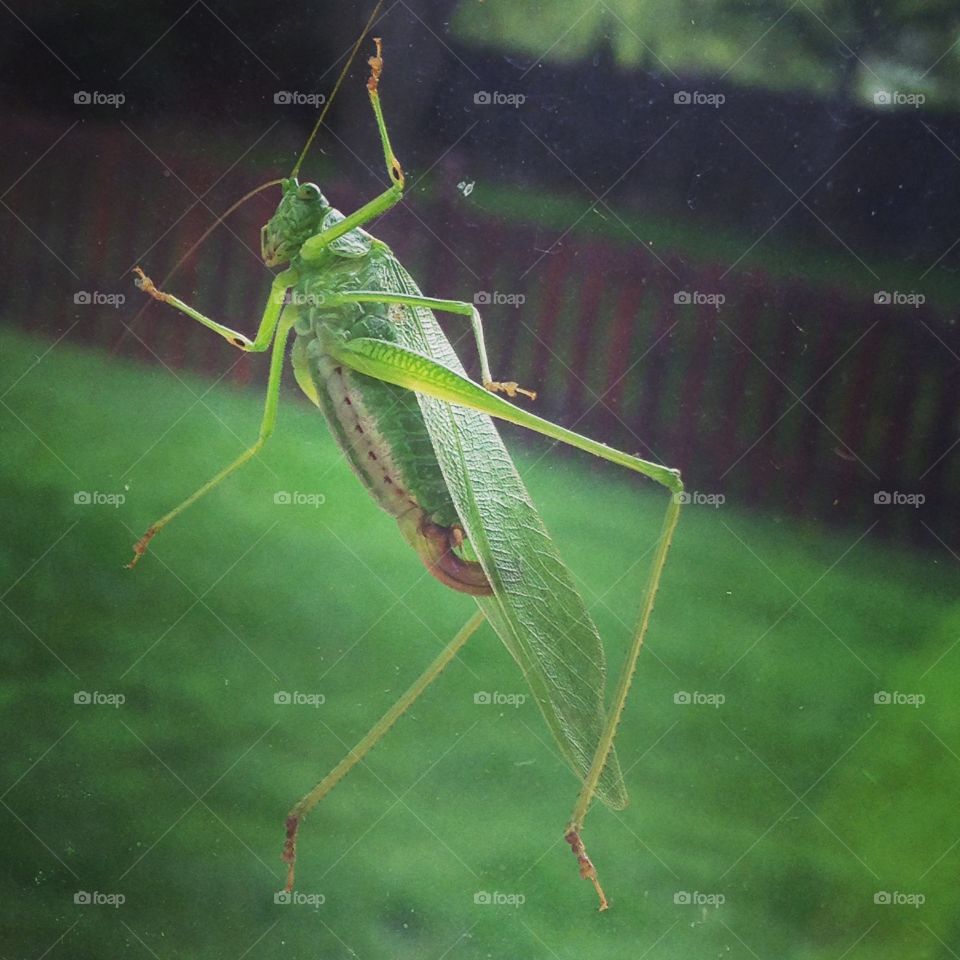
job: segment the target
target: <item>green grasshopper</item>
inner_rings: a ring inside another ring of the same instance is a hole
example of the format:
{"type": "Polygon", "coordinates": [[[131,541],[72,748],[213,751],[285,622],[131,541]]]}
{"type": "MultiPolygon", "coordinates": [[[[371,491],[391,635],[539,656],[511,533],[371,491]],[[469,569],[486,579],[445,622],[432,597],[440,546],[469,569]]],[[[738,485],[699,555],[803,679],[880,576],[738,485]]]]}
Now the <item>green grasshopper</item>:
{"type": "Polygon", "coordinates": [[[473,304],[425,296],[387,245],[362,228],[401,200],[406,178],[391,146],[380,103],[381,43],[377,38],[367,86],[383,149],[390,187],[348,217],[333,209],[315,183],[299,183],[295,174],[283,180],[280,204],[260,235],[265,265],[279,268],[254,340],[205,316],[177,298],[159,290],[138,266],[137,284],[143,291],[203,324],[244,352],[272,351],[265,408],[257,442],[172,511],[150,526],[136,545],[131,567],[145,552],[151,539],[171,520],[257,454],[274,430],[284,358],[291,330],[296,334],[291,357],[298,385],[323,412],[346,459],[378,504],[392,516],[431,574],[448,587],[475,596],[479,609],[418,679],[343,760],[288,813],[282,859],[288,864],[287,891],[293,889],[298,827],[307,813],[360,761],[449,662],[486,619],[520,667],[561,752],[583,784],[563,836],[578,860],[580,875],[594,883],[602,911],[609,906],[580,835],[593,796],[620,810],[628,800],[613,742],[654,604],[655,595],[678,516],[683,488],[678,471],[620,452],[534,415],[497,394],[535,396],[512,382],[496,382],[491,376],[480,315],[473,304]],[[665,486],[671,493],[642,599],[639,618],[610,708],[605,710],[605,653],[599,636],[490,418],[517,424],[644,475],[665,486]],[[482,384],[471,381],[435,319],[434,310],[470,318],[478,350],[482,384]]]}

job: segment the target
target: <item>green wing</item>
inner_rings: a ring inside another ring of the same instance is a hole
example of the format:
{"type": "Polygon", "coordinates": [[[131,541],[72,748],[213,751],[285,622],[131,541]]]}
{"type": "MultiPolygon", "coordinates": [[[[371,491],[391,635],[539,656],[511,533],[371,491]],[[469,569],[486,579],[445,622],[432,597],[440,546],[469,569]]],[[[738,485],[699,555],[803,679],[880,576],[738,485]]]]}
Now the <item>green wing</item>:
{"type": "MultiPolygon", "coordinates": [[[[601,733],[604,717],[605,660],[601,639],[490,417],[482,413],[417,394],[439,463],[464,528],[495,593],[476,602],[521,668],[538,705],[566,760],[581,779],[586,777],[601,733]]],[[[430,309],[403,307],[393,308],[400,343],[465,376],[464,369],[430,309]]],[[[626,791],[616,754],[611,750],[596,793],[610,806],[618,810],[627,804],[626,791]]],[[[382,261],[382,290],[413,295],[423,295],[410,276],[391,255],[382,261]]]]}

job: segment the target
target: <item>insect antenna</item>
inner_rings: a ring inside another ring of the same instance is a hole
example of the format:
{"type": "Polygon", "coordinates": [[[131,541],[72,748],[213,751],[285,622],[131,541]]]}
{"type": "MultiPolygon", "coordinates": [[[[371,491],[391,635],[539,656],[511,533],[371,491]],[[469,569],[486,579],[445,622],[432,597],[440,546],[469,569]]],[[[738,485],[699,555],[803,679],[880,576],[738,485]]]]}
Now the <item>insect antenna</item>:
{"type": "MultiPolygon", "coordinates": [[[[362,44],[379,14],[383,5],[383,0],[379,0],[353,47],[337,79],[330,96],[326,100],[319,116],[289,177],[296,177],[308,151],[320,128],[345,78],[353,63],[362,44]]],[[[209,235],[228,217],[236,210],[259,192],[281,184],[282,179],[275,179],[254,188],[233,204],[211,224],[178,261],[161,283],[161,287],[166,285],[183,264],[204,242],[209,235]]]]}
{"type": "Polygon", "coordinates": [[[297,177],[301,166],[309,149],[319,130],[336,95],[356,57],[359,49],[377,18],[383,5],[383,0],[378,0],[376,5],[354,46],[345,64],[340,73],[329,98],[325,102],[322,110],[308,138],[300,155],[291,172],[290,177],[297,177]]]}
{"type": "Polygon", "coordinates": [[[222,213],[214,221],[188,249],[179,259],[161,283],[164,287],[188,258],[202,245],[210,234],[237,209],[258,193],[275,186],[282,184],[282,179],[275,179],[260,185],[251,190],[222,213]]]}

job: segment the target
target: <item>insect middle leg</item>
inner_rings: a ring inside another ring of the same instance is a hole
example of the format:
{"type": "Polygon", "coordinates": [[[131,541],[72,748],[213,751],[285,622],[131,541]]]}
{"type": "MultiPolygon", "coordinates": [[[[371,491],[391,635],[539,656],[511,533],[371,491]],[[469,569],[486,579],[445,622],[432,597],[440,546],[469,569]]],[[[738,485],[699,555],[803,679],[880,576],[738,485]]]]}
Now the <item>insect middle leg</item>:
{"type": "Polygon", "coordinates": [[[172,520],[254,457],[262,448],[274,430],[276,420],[285,349],[288,337],[296,318],[296,309],[290,309],[287,313],[273,321],[271,332],[273,339],[269,376],[263,416],[258,437],[255,443],[198,489],[189,497],[150,526],[134,546],[134,555],[127,568],[133,568],[146,551],[153,537],[172,520]]]}
{"type": "Polygon", "coordinates": [[[520,394],[527,396],[532,400],[536,399],[537,393],[523,388],[513,381],[493,381],[487,356],[481,315],[474,305],[467,302],[380,291],[351,291],[350,293],[336,296],[335,303],[355,303],[368,302],[419,307],[470,317],[471,323],[480,361],[482,386],[490,392],[501,392],[512,398],[520,394]]]}

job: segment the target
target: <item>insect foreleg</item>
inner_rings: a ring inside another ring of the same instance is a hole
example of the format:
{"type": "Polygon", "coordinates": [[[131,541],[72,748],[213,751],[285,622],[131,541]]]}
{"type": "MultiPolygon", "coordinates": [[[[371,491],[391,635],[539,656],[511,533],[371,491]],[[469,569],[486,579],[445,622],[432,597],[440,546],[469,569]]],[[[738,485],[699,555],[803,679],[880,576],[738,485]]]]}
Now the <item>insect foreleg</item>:
{"type": "Polygon", "coordinates": [[[377,123],[378,129],[384,152],[385,161],[388,173],[393,183],[402,187],[404,183],[404,174],[391,146],[379,98],[379,82],[383,67],[381,38],[374,38],[376,54],[368,60],[371,70],[371,74],[367,86],[368,92],[377,123]]]}
{"type": "Polygon", "coordinates": [[[265,352],[273,340],[279,317],[284,305],[286,290],[296,282],[298,278],[296,271],[288,269],[275,276],[271,286],[270,294],[255,337],[252,341],[244,335],[209,318],[174,296],[158,290],[151,279],[145,275],[141,268],[137,267],[134,272],[138,275],[136,282],[137,286],[156,300],[166,303],[217,333],[234,346],[248,352],[265,352]]]}
{"type": "Polygon", "coordinates": [[[405,180],[403,170],[391,146],[379,98],[378,86],[383,66],[381,51],[381,39],[375,38],[376,55],[368,60],[372,72],[368,81],[368,92],[376,120],[384,154],[387,172],[392,184],[388,189],[333,227],[305,241],[300,250],[300,256],[307,262],[317,259],[329,244],[350,231],[374,219],[396,204],[402,199],[405,180]]]}
{"type": "Polygon", "coordinates": [[[260,451],[275,428],[286,341],[296,318],[296,310],[290,309],[276,323],[270,365],[270,370],[263,416],[257,441],[230,464],[225,467],[184,501],[157,521],[152,524],[134,546],[134,555],[128,567],[133,568],[146,551],[152,538],[172,520],[255,456],[260,451]]]}

